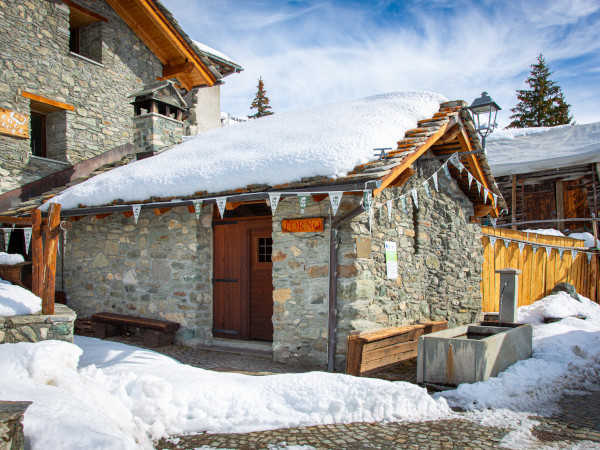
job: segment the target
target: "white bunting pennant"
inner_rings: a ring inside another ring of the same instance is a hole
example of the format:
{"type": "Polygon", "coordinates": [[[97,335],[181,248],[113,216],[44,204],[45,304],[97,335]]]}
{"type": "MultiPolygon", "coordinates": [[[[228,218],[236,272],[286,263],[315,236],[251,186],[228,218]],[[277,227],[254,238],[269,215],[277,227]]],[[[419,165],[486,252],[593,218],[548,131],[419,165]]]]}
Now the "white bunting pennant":
{"type": "Polygon", "coordinates": [[[226,208],[227,198],[228,197],[220,197],[216,198],[216,202],[222,219],[224,217],[224,213],[226,208]]]}
{"type": "Polygon", "coordinates": [[[193,199],[192,201],[194,208],[197,221],[200,218],[203,200],[201,199],[193,199]]]}
{"type": "Polygon", "coordinates": [[[562,260],[564,252],[564,249],[558,249],[559,255],[561,260],[562,260]]]}
{"type": "Polygon", "coordinates": [[[571,250],[572,259],[574,262],[578,254],[578,251],[574,250],[571,250]]]}
{"type": "Polygon", "coordinates": [[[447,178],[450,180],[451,176],[448,167],[448,163],[446,162],[442,167],[447,178]]]}
{"type": "Polygon", "coordinates": [[[305,208],[306,208],[309,196],[308,194],[298,194],[299,203],[300,209],[301,214],[304,214],[305,208]]]}
{"type": "Polygon", "coordinates": [[[493,227],[496,228],[497,222],[497,218],[492,218],[490,219],[493,227]]]}
{"type": "Polygon", "coordinates": [[[518,247],[521,254],[522,254],[524,248],[526,244],[523,242],[518,242],[518,247]]]}
{"type": "Polygon", "coordinates": [[[474,178],[472,174],[469,172],[467,172],[468,178],[469,189],[471,188],[472,182],[474,178]]]}
{"type": "Polygon", "coordinates": [[[132,204],[132,209],[134,217],[135,223],[137,224],[139,216],[141,209],[141,205],[139,204],[134,204],[133,206],[132,204]]]}
{"type": "Polygon", "coordinates": [[[335,216],[342,200],[343,192],[329,192],[329,197],[332,209],[332,212],[334,216],[335,216]]]}
{"type": "Polygon", "coordinates": [[[487,204],[488,197],[488,193],[489,191],[485,188],[483,188],[483,194],[484,200],[484,204],[487,204]]]}
{"type": "Polygon", "coordinates": [[[365,209],[368,213],[370,213],[372,206],[372,191],[364,191],[363,196],[363,205],[365,209]]]}
{"type": "Polygon", "coordinates": [[[402,209],[405,215],[406,213],[407,215],[407,201],[405,195],[401,196],[399,200],[400,200],[400,204],[402,209]]]}
{"type": "Polygon", "coordinates": [[[551,247],[545,247],[545,252],[546,250],[547,257],[550,257],[552,249],[551,247]]]}
{"type": "Polygon", "coordinates": [[[269,198],[272,211],[272,214],[275,215],[275,212],[281,196],[281,193],[277,192],[276,193],[270,192],[269,194],[269,198]]]}
{"type": "Polygon", "coordinates": [[[24,234],[26,246],[26,253],[29,254],[29,250],[31,242],[32,232],[32,228],[24,228],[24,234]]]}
{"type": "Polygon", "coordinates": [[[431,199],[432,197],[428,181],[424,181],[426,182],[423,184],[427,197],[431,199]]]}
{"type": "Polygon", "coordinates": [[[3,228],[4,236],[4,240],[5,252],[9,251],[8,250],[8,247],[12,231],[12,228],[3,228]]]}
{"type": "Polygon", "coordinates": [[[506,249],[508,249],[510,245],[510,240],[503,240],[504,244],[506,249]]]}
{"type": "Polygon", "coordinates": [[[497,237],[489,236],[489,238],[492,249],[494,249],[495,244],[497,240],[497,237]]]}
{"type": "Polygon", "coordinates": [[[434,183],[434,187],[437,193],[438,191],[439,193],[438,179],[438,175],[436,171],[432,176],[431,178],[432,178],[434,183]]]}
{"type": "Polygon", "coordinates": [[[388,214],[388,221],[391,222],[392,218],[392,200],[389,200],[386,202],[388,214]]]}
{"type": "Polygon", "coordinates": [[[538,246],[534,246],[536,245],[532,246],[533,253],[535,256],[536,252],[537,254],[538,246]]]}
{"type": "Polygon", "coordinates": [[[498,195],[494,193],[492,193],[493,201],[493,206],[496,207],[497,207],[497,201],[498,195]]]}
{"type": "Polygon", "coordinates": [[[455,152],[449,159],[450,162],[457,168],[458,168],[458,163],[459,163],[457,154],[455,152]]]}
{"type": "Polygon", "coordinates": [[[481,196],[482,193],[482,191],[483,185],[478,181],[476,181],[477,188],[478,192],[481,196]]]}
{"type": "Polygon", "coordinates": [[[459,161],[458,165],[458,169],[461,176],[462,176],[462,171],[465,170],[465,166],[459,161]]]}
{"type": "Polygon", "coordinates": [[[411,192],[411,197],[412,195],[413,202],[416,208],[418,209],[418,196],[417,189],[413,189],[411,192]]]}
{"type": "Polygon", "coordinates": [[[591,253],[587,253],[588,264],[589,263],[591,262],[592,255],[591,253]]]}

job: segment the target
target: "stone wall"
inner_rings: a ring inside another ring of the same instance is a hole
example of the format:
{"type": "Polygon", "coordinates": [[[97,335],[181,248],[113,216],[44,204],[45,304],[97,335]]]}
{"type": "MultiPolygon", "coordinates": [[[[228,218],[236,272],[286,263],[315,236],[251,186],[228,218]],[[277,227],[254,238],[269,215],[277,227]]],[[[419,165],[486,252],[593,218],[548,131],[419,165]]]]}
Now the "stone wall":
{"type": "Polygon", "coordinates": [[[73,343],[73,332],[76,315],[71,309],[61,304],[55,304],[55,315],[44,315],[40,314],[15,316],[0,316],[0,344],[8,343],[29,342],[37,342],[45,340],[60,340],[73,343]]]}
{"type": "MultiPolygon", "coordinates": [[[[176,342],[191,345],[209,342],[212,336],[212,208],[208,206],[203,209],[200,221],[185,207],[174,208],[158,217],[152,210],[142,210],[137,225],[132,217],[128,218],[118,213],[102,219],[91,216],[76,222],[68,233],[65,249],[64,274],[67,303],[82,317],[87,317],[96,312],[105,311],[181,322],[181,328],[176,335],[176,342]]],[[[57,290],[60,285],[60,264],[57,276],[57,290]]]]}
{"type": "MultiPolygon", "coordinates": [[[[26,115],[30,115],[30,100],[20,94],[25,91],[72,105],[76,108],[61,124],[51,121],[53,131],[48,138],[49,157],[74,164],[133,140],[133,108],[127,96],[155,80],[162,70],[162,64],[105,1],[79,0],[83,6],[107,18],[109,23],[99,22],[88,26],[89,30],[81,33],[81,50],[91,61],[69,52],[69,9],[61,0],[0,0],[0,43],[2,63],[0,70],[0,107],[26,115]]],[[[58,170],[51,161],[32,161],[29,140],[1,135],[0,139],[1,193],[35,180],[58,170]]]]}
{"type": "Polygon", "coordinates": [[[148,113],[134,117],[135,133],[134,143],[138,152],[153,151],[158,151],[162,149],[171,147],[181,142],[183,134],[183,124],[181,121],[155,113],[148,113]]]}
{"type": "Polygon", "coordinates": [[[28,401],[19,402],[11,401],[0,401],[0,449],[5,450],[20,450],[25,448],[25,440],[23,427],[22,423],[24,414],[27,409],[32,403],[28,401]]]}

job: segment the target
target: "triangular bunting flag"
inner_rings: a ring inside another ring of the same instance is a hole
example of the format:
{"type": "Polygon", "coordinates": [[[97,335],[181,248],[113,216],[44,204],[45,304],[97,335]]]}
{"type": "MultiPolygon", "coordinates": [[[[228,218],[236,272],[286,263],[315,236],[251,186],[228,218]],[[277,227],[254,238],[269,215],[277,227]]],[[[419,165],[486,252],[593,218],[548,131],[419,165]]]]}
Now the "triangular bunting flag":
{"type": "Polygon", "coordinates": [[[407,201],[405,196],[404,195],[399,198],[401,207],[405,215],[406,213],[407,215],[407,201]]]}
{"type": "Polygon", "coordinates": [[[466,169],[465,168],[463,164],[459,161],[458,165],[458,169],[461,176],[462,176],[462,171],[466,169]]]}
{"type": "Polygon", "coordinates": [[[424,181],[426,182],[423,184],[427,197],[431,199],[432,197],[428,181],[424,181]]]}
{"type": "Polygon", "coordinates": [[[438,191],[439,193],[438,178],[438,173],[436,172],[432,175],[431,179],[432,178],[434,183],[434,187],[437,193],[438,191]]]}
{"type": "Polygon", "coordinates": [[[587,253],[588,264],[589,263],[591,262],[592,255],[591,253],[587,253]]]}
{"type": "Polygon", "coordinates": [[[272,214],[275,215],[275,212],[281,196],[281,193],[277,192],[276,193],[270,192],[269,194],[269,198],[272,211],[272,214]]]}
{"type": "Polygon", "coordinates": [[[298,194],[299,203],[300,209],[301,214],[304,214],[305,208],[306,208],[309,196],[309,194],[298,194]]]}
{"type": "Polygon", "coordinates": [[[134,204],[136,205],[132,205],[132,209],[135,223],[137,224],[139,216],[141,209],[141,205],[139,204],[134,204]]]}
{"type": "Polygon", "coordinates": [[[551,247],[545,247],[545,252],[546,250],[547,257],[550,257],[552,249],[551,247]]]}
{"type": "Polygon", "coordinates": [[[446,162],[442,167],[447,178],[450,180],[451,176],[448,167],[448,162],[446,162]]]}
{"type": "Polygon", "coordinates": [[[201,199],[193,199],[192,201],[194,208],[197,221],[200,218],[203,200],[201,199]]]}
{"type": "Polygon", "coordinates": [[[369,213],[370,213],[372,206],[372,191],[364,191],[363,196],[363,205],[365,210],[369,213]]]}
{"type": "Polygon", "coordinates": [[[472,172],[467,172],[468,178],[469,189],[471,188],[472,182],[474,178],[472,174],[470,173],[472,172]]]}
{"type": "Polygon", "coordinates": [[[12,231],[12,229],[10,228],[3,228],[4,236],[4,240],[5,252],[9,251],[8,250],[8,247],[12,231]]]}
{"type": "Polygon", "coordinates": [[[538,246],[534,246],[536,245],[532,246],[533,254],[535,255],[538,249],[538,246]]]}
{"type": "Polygon", "coordinates": [[[329,197],[332,209],[332,212],[334,216],[335,216],[340,205],[343,194],[343,192],[329,192],[329,197]]]}
{"type": "Polygon", "coordinates": [[[577,258],[578,253],[579,252],[575,250],[571,250],[572,260],[575,261],[576,256],[577,258]]]}
{"type": "Polygon", "coordinates": [[[510,240],[508,240],[504,239],[503,241],[506,248],[508,249],[510,245],[510,240]]]}
{"type": "Polygon", "coordinates": [[[225,217],[224,216],[225,208],[226,210],[227,197],[219,197],[215,199],[220,213],[221,218],[225,217]]]}
{"type": "Polygon", "coordinates": [[[558,249],[559,255],[561,260],[562,260],[564,252],[564,249],[558,249]]]}
{"type": "Polygon", "coordinates": [[[391,222],[392,218],[392,200],[389,200],[385,203],[387,204],[388,216],[388,221],[391,222]]]}
{"type": "Polygon", "coordinates": [[[483,194],[484,200],[484,204],[487,204],[488,197],[488,193],[489,191],[485,188],[483,188],[483,194]]]}
{"type": "Polygon", "coordinates": [[[492,193],[493,201],[493,206],[496,207],[497,207],[497,201],[498,195],[494,193],[492,193]]]}
{"type": "Polygon", "coordinates": [[[31,242],[32,232],[32,228],[24,228],[23,231],[24,231],[24,235],[26,246],[26,253],[29,254],[29,250],[31,242]]]}
{"type": "Polygon", "coordinates": [[[497,240],[497,237],[489,236],[489,238],[492,249],[494,249],[495,244],[497,240]]]}
{"type": "Polygon", "coordinates": [[[482,193],[482,191],[483,185],[478,181],[476,181],[477,188],[478,192],[481,196],[482,193]]]}
{"type": "Polygon", "coordinates": [[[518,247],[521,254],[522,254],[524,248],[526,244],[523,242],[518,242],[518,247]]]}
{"type": "Polygon", "coordinates": [[[411,197],[412,195],[413,202],[416,208],[418,209],[418,196],[417,189],[413,189],[411,192],[411,197]]]}
{"type": "Polygon", "coordinates": [[[493,227],[496,228],[497,220],[497,218],[492,218],[490,219],[493,227]]]}

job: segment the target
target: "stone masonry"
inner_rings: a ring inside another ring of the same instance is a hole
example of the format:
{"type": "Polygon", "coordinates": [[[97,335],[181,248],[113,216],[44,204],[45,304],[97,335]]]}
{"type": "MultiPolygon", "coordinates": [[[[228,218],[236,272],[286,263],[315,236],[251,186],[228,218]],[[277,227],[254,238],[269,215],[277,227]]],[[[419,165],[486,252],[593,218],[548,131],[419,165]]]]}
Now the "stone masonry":
{"type": "Polygon", "coordinates": [[[46,315],[40,314],[13,316],[0,316],[0,344],[8,343],[29,342],[37,342],[45,340],[60,340],[73,343],[73,332],[76,315],[71,309],[61,304],[55,304],[55,315],[46,315]]]}
{"type": "MultiPolygon", "coordinates": [[[[137,225],[132,218],[117,213],[102,219],[91,216],[78,221],[68,233],[65,249],[64,274],[67,304],[78,312],[81,317],[87,317],[96,312],[105,311],[175,321],[182,325],[176,336],[176,342],[191,345],[209,342],[212,336],[212,208],[208,206],[203,209],[200,221],[185,207],[174,208],[158,217],[152,210],[142,210],[137,225]]],[[[60,284],[60,263],[57,268],[57,289],[60,284]]]]}
{"type": "Polygon", "coordinates": [[[134,117],[135,134],[134,143],[138,152],[157,151],[174,146],[182,141],[183,131],[183,124],[181,121],[155,113],[148,113],[134,117]]]}

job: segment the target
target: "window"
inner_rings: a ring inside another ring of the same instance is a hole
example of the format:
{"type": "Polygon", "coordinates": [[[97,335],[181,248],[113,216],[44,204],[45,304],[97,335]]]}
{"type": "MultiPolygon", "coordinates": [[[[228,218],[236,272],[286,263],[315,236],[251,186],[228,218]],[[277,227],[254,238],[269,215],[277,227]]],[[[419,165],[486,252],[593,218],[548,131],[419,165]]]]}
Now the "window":
{"type": "Polygon", "coordinates": [[[64,1],[69,7],[70,11],[69,22],[70,39],[69,40],[69,48],[70,52],[84,57],[95,62],[102,63],[102,22],[109,22],[106,18],[71,1],[64,1]]]}
{"type": "Polygon", "coordinates": [[[271,256],[272,254],[272,238],[258,238],[258,262],[264,262],[268,263],[272,262],[271,256]]]}
{"type": "Polygon", "coordinates": [[[30,139],[31,151],[34,156],[46,157],[46,118],[43,114],[32,112],[30,120],[30,139]]]}

